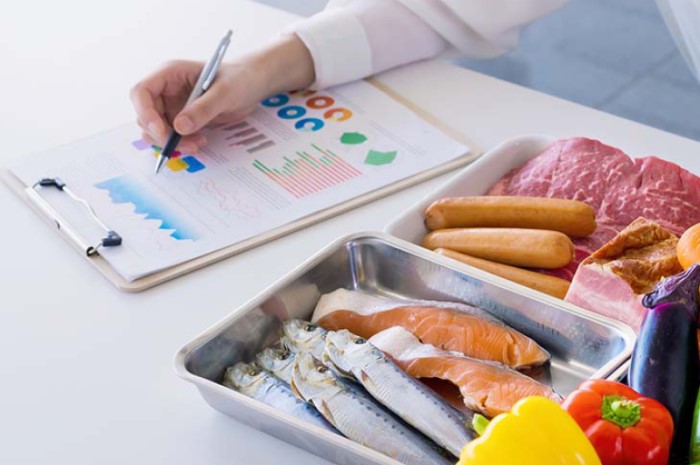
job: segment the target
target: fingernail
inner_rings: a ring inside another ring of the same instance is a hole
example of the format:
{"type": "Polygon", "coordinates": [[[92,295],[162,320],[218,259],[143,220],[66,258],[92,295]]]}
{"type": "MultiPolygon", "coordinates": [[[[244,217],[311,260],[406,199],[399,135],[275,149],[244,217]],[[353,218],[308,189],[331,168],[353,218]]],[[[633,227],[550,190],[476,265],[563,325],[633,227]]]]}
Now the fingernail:
{"type": "Polygon", "coordinates": [[[190,118],[186,116],[182,116],[177,118],[177,125],[180,132],[184,133],[188,133],[194,129],[194,124],[190,118]]]}

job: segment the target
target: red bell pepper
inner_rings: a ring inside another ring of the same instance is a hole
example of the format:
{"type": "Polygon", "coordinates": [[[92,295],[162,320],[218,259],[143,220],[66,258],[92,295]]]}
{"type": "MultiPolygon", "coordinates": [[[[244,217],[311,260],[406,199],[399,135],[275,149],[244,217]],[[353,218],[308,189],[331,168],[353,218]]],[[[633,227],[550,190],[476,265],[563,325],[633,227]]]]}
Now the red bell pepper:
{"type": "Polygon", "coordinates": [[[567,397],[562,405],[576,421],[590,440],[604,465],[667,465],[674,428],[672,417],[668,410],[658,401],[642,396],[628,386],[611,381],[601,380],[590,380],[581,384],[578,389],[567,397]]]}

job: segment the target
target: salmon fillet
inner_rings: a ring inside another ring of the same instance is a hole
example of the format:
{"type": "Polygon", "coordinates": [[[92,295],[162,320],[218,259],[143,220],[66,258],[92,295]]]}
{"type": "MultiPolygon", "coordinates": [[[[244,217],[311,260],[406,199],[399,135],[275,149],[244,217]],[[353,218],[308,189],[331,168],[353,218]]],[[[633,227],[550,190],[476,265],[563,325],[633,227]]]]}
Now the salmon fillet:
{"type": "Polygon", "coordinates": [[[455,385],[461,393],[464,405],[468,408],[491,418],[501,413],[510,411],[514,404],[523,398],[531,396],[542,396],[560,402],[562,398],[550,387],[507,367],[494,363],[477,360],[457,353],[444,351],[427,344],[421,344],[419,340],[404,328],[394,327],[377,334],[368,340],[395,361],[407,374],[416,378],[435,378],[447,381],[455,385]]]}
{"type": "Polygon", "coordinates": [[[456,351],[473,358],[498,362],[514,368],[520,368],[540,365],[549,360],[549,354],[533,340],[514,329],[496,321],[488,320],[447,308],[406,306],[381,311],[365,315],[349,310],[340,309],[329,313],[318,320],[317,324],[328,330],[346,329],[355,334],[367,339],[388,328],[400,326],[409,331],[424,343],[430,344],[445,350],[456,351]]]}

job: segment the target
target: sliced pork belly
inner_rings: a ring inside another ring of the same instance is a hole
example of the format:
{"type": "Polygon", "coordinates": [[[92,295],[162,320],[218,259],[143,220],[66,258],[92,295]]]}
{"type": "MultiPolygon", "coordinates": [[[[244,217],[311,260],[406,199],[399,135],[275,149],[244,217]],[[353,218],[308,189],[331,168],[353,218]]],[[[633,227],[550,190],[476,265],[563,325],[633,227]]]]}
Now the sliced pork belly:
{"type": "Polygon", "coordinates": [[[680,273],[682,269],[676,257],[676,246],[679,239],[669,231],[658,224],[643,218],[638,218],[606,244],[581,263],[575,275],[565,300],[581,307],[625,323],[638,331],[646,312],[641,303],[642,297],[653,289],[661,279],[680,273]]]}

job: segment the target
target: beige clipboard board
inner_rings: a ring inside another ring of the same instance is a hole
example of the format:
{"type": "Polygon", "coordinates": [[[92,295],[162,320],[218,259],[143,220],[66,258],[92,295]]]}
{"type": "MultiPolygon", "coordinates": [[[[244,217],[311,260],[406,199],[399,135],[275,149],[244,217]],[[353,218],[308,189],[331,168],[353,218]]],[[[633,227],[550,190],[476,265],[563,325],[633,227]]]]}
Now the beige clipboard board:
{"type": "Polygon", "coordinates": [[[366,80],[411,110],[424,120],[454,139],[469,147],[468,153],[447,163],[354,198],[348,201],[317,212],[257,236],[146,276],[130,282],[125,279],[99,254],[88,256],[67,233],[66,228],[61,228],[55,219],[48,216],[29,197],[26,192],[28,186],[7,169],[0,170],[0,176],[7,185],[42,217],[58,230],[61,236],[83,254],[86,260],[119,289],[128,292],[139,292],[181,276],[308,226],[312,225],[429,179],[461,167],[473,161],[483,153],[475,144],[453,128],[448,127],[433,116],[375,79],[366,80]]]}

